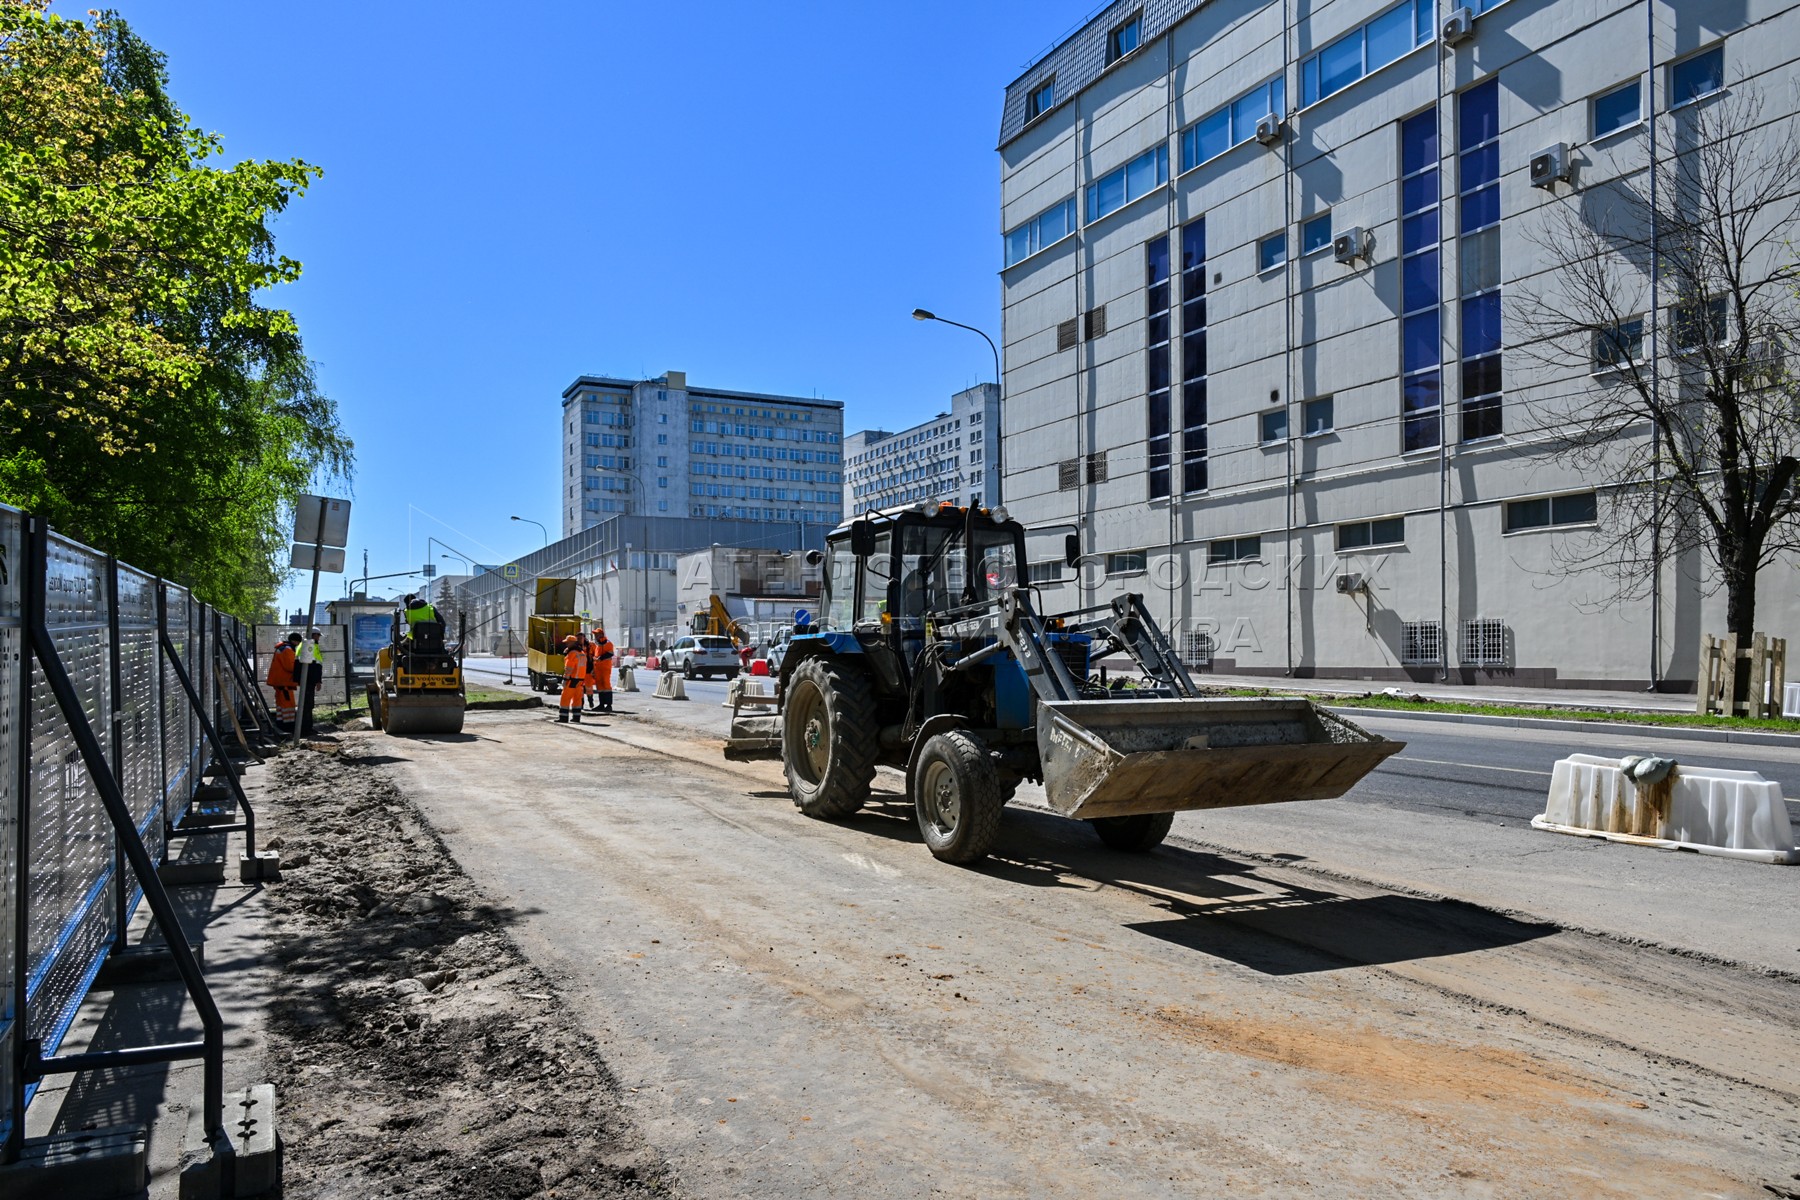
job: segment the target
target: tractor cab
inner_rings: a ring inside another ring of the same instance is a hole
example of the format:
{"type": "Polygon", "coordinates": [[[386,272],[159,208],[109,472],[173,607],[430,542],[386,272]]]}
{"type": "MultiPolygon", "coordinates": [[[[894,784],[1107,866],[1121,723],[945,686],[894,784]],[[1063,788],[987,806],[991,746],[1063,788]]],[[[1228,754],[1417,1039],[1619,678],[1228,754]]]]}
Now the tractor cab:
{"type": "Polygon", "coordinates": [[[967,606],[983,605],[1020,583],[1025,559],[1024,528],[999,511],[946,504],[889,509],[855,519],[828,535],[824,576],[826,628],[840,630],[923,630],[926,617],[967,606]]]}

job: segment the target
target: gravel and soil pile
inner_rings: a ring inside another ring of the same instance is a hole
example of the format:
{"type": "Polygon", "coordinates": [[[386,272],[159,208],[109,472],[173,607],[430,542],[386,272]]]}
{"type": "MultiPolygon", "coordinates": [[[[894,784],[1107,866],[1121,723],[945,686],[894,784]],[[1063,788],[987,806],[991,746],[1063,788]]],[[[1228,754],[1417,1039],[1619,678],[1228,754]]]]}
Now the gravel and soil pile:
{"type": "Polygon", "coordinates": [[[453,1196],[459,1200],[670,1195],[669,1169],[634,1128],[620,1103],[620,1088],[591,1040],[571,1022],[546,977],[527,961],[507,934],[513,916],[480,895],[388,774],[376,749],[352,736],[274,759],[254,797],[262,827],[280,832],[266,844],[281,851],[283,880],[272,889],[272,952],[280,970],[269,1016],[269,1064],[281,1106],[286,1197],[453,1196]]]}

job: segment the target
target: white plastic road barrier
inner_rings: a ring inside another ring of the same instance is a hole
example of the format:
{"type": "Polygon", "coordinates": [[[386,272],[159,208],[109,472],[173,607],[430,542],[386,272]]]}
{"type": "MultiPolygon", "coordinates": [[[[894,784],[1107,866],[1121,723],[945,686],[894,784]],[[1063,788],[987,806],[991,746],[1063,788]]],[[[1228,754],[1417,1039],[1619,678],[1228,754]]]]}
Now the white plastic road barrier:
{"type": "Polygon", "coordinates": [[[688,700],[683,676],[676,671],[662,671],[659,675],[658,683],[654,695],[658,698],[677,700],[688,700]]]}
{"type": "Polygon", "coordinates": [[[635,692],[639,691],[635,678],[635,666],[629,661],[620,666],[618,674],[618,690],[624,692],[635,692]]]}
{"type": "Polygon", "coordinates": [[[1636,784],[1627,774],[1621,760],[1579,753],[1555,763],[1545,812],[1532,819],[1533,828],[1671,849],[1688,849],[1708,854],[1782,864],[1800,864],[1800,854],[1779,785],[1754,772],[1679,766],[1661,783],[1636,784]]]}
{"type": "Polygon", "coordinates": [[[1800,718],[1800,683],[1783,683],[1782,713],[1784,717],[1795,718],[1800,718]]]}

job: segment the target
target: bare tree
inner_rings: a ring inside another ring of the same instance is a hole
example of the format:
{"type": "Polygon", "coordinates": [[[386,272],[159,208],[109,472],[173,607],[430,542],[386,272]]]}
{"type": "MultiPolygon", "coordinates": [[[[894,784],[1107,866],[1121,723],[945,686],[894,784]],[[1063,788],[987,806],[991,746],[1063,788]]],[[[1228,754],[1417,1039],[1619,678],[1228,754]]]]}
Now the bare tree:
{"type": "Polygon", "coordinates": [[[1784,350],[1800,337],[1800,275],[1792,242],[1800,215],[1800,143],[1791,120],[1763,126],[1761,101],[1750,95],[1690,106],[1673,121],[1675,144],[1637,176],[1577,190],[1548,211],[1546,223],[1531,236],[1545,271],[1508,296],[1509,345],[1573,386],[1547,389],[1522,405],[1534,453],[1549,452],[1579,466],[1598,485],[1600,533],[1564,555],[1567,569],[1608,569],[1624,595],[1640,595],[1663,564],[1697,550],[1718,570],[1712,585],[1726,590],[1728,626],[1744,648],[1754,633],[1757,573],[1800,544],[1800,406],[1784,350]]]}

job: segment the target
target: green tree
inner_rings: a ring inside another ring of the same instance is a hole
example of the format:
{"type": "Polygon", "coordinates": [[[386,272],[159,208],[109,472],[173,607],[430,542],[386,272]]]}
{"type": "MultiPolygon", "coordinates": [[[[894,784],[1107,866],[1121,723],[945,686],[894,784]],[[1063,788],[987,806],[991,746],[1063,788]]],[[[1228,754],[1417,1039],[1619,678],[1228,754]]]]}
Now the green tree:
{"type": "Polygon", "coordinates": [[[0,0],[0,431],[0,500],[40,513],[62,530],[137,566],[186,583],[213,603],[247,616],[267,603],[283,576],[286,513],[315,477],[347,477],[353,459],[332,402],[319,391],[291,314],[257,302],[260,292],[298,277],[301,265],[277,253],[268,224],[319,172],[299,160],[215,166],[220,140],[195,129],[168,96],[164,58],[111,12],[84,23],[47,13],[43,0],[0,0]]]}

